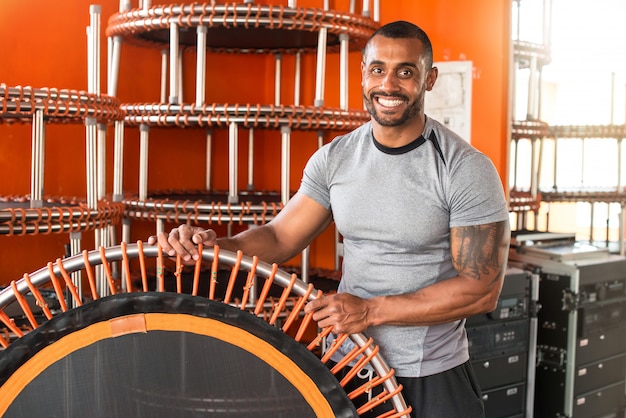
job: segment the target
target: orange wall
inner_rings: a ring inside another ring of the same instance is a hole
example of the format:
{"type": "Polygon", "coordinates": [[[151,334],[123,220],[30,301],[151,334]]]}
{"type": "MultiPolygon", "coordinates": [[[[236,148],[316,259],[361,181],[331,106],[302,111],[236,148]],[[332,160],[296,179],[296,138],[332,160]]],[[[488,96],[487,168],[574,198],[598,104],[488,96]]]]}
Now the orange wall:
{"type": "MultiPolygon", "coordinates": [[[[435,60],[472,60],[474,67],[472,110],[472,143],[494,161],[504,182],[507,164],[507,126],[510,20],[510,2],[502,0],[442,0],[435,2],[416,2],[412,0],[397,0],[393,2],[381,1],[381,23],[402,19],[413,21],[429,32],[434,48],[435,60]]],[[[39,0],[0,1],[0,82],[10,86],[23,85],[87,90],[87,51],[86,28],[89,24],[89,3],[82,0],[66,0],[62,2],[43,2],[39,0]]],[[[204,132],[200,129],[155,129],[150,130],[149,167],[149,190],[204,189],[204,132]]],[[[225,103],[272,103],[274,99],[274,61],[272,56],[209,54],[207,69],[207,102],[225,103]]],[[[56,196],[86,196],[84,127],[74,125],[48,125],[46,132],[45,194],[56,196]]],[[[68,234],[21,236],[0,236],[0,283],[7,283],[64,255],[68,234]]],[[[0,123],[0,196],[29,194],[30,189],[30,125],[0,123]]],[[[155,102],[159,100],[160,70],[160,54],[155,50],[123,45],[118,96],[122,102],[155,102]]],[[[278,190],[280,183],[280,134],[269,130],[255,133],[255,188],[259,190],[278,190]]],[[[317,146],[317,138],[313,132],[294,132],[292,136],[291,163],[291,189],[297,188],[304,163],[317,146]]],[[[138,167],[139,137],[137,128],[127,127],[125,133],[124,168],[124,188],[127,193],[138,193],[138,167]]],[[[214,189],[227,189],[227,130],[214,130],[213,173],[214,189]]],[[[325,105],[339,107],[338,57],[335,53],[327,58],[325,105]]],[[[329,230],[312,247],[312,266],[333,267],[333,233],[329,230]]],[[[315,82],[315,56],[307,55],[302,60],[302,105],[313,105],[315,82]]],[[[102,6],[101,92],[106,92],[106,39],[104,35],[108,18],[117,11],[119,0],[106,0],[98,3],[102,6]]],[[[360,108],[360,54],[354,51],[350,54],[349,99],[350,108],[360,108]]],[[[283,86],[281,98],[286,105],[292,103],[293,56],[283,58],[283,86]]],[[[194,94],[193,75],[196,57],[188,53],[184,61],[185,74],[189,76],[184,88],[184,102],[192,102],[194,94]]],[[[246,187],[247,130],[240,132],[240,188],[246,187]]],[[[145,239],[154,229],[149,222],[135,222],[132,229],[132,240],[145,239]]],[[[112,190],[112,164],[113,132],[109,129],[108,150],[107,189],[112,190]]],[[[87,231],[83,236],[83,248],[93,249],[93,233],[87,231]]],[[[348,0],[330,2],[334,9],[347,10],[348,0]]],[[[322,1],[298,1],[300,7],[318,7],[322,1]]],[[[282,4],[276,0],[259,2],[265,4],[282,4]]],[[[324,141],[329,141],[334,133],[326,133],[324,141]]]]}

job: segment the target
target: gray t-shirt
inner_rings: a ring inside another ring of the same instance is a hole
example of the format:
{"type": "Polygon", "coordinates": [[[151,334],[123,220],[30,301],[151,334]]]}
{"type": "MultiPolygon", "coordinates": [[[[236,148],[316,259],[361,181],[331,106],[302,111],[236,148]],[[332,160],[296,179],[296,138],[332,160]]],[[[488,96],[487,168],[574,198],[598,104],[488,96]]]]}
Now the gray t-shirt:
{"type": "MultiPolygon", "coordinates": [[[[344,254],[339,292],[346,292],[363,298],[412,292],[457,274],[452,264],[450,250],[450,227],[477,225],[508,220],[509,215],[501,181],[491,160],[437,121],[427,118],[423,135],[402,148],[387,148],[374,140],[370,122],[322,147],[308,160],[299,190],[332,211],[336,227],[343,238],[344,254]]],[[[366,333],[380,346],[381,354],[400,377],[419,377],[439,373],[463,363],[469,359],[464,320],[435,326],[401,326],[385,325],[369,328],[366,333]]],[[[338,358],[342,358],[350,348],[350,343],[341,349],[338,358]]]]}

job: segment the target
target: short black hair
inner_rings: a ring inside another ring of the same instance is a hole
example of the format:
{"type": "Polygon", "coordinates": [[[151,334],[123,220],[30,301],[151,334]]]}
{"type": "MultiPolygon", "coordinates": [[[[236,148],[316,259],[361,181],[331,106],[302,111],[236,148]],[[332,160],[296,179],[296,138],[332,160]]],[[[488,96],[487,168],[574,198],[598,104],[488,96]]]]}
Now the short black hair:
{"type": "Polygon", "coordinates": [[[370,37],[363,51],[364,54],[371,40],[376,36],[383,36],[389,38],[412,38],[417,39],[423,44],[423,53],[425,60],[426,70],[431,70],[433,63],[433,53],[431,41],[428,36],[419,26],[407,21],[395,21],[384,25],[377,29],[370,37]]]}

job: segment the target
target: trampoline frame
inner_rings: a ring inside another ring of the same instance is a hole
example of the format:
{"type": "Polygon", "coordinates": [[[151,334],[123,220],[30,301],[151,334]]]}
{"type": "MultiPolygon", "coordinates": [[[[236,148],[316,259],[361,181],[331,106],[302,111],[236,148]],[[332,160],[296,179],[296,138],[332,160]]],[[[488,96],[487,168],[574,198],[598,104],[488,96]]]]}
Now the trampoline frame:
{"type": "MultiPolygon", "coordinates": [[[[203,262],[211,265],[211,275],[208,298],[215,301],[215,287],[218,271],[225,266],[231,266],[231,273],[222,302],[263,318],[271,325],[276,325],[280,317],[283,321],[282,328],[283,332],[292,331],[297,319],[301,319],[293,337],[299,343],[312,320],[312,313],[304,314],[303,309],[306,302],[323,296],[321,291],[316,292],[313,286],[278,268],[277,264],[271,264],[259,261],[257,257],[244,256],[241,252],[221,250],[217,245],[206,251],[199,245],[200,258],[194,263],[192,295],[198,296],[198,284],[203,262]],[[248,272],[241,299],[233,299],[232,293],[239,270],[248,272]],[[273,284],[283,288],[280,297],[269,304],[267,296],[273,284]],[[258,277],[266,278],[258,297],[250,293],[258,277]],[[290,299],[291,294],[298,296],[290,299]]],[[[55,263],[49,262],[47,266],[12,282],[10,286],[0,292],[0,321],[20,338],[25,333],[15,325],[15,321],[6,315],[4,308],[16,300],[33,328],[39,325],[24,297],[28,293],[32,293],[47,320],[53,317],[37,288],[51,283],[64,313],[73,306],[80,306],[85,302],[70,278],[70,273],[82,270],[86,271],[93,301],[99,298],[92,267],[102,266],[112,295],[120,292],[112,275],[112,263],[122,263],[119,269],[122,273],[121,292],[128,293],[133,291],[130,260],[138,258],[140,265],[142,291],[148,291],[148,276],[145,257],[155,258],[157,291],[164,292],[164,276],[167,257],[159,245],[145,245],[140,240],[135,244],[125,244],[88,251],[63,259],[57,259],[55,263]],[[71,296],[70,302],[65,300],[63,283],[71,296]]],[[[377,386],[381,386],[383,392],[356,410],[361,414],[388,400],[394,410],[380,417],[393,417],[406,416],[411,409],[407,406],[401,393],[402,386],[397,384],[393,371],[379,353],[379,348],[372,339],[361,333],[353,334],[340,334],[332,345],[322,355],[321,360],[325,365],[346,339],[350,339],[356,347],[330,370],[335,374],[349,365],[353,368],[340,383],[343,387],[356,376],[359,371],[368,366],[374,370],[375,376],[372,380],[349,394],[351,400],[377,386]]],[[[182,293],[182,272],[184,268],[181,257],[177,255],[174,274],[176,282],[177,293],[182,293]]],[[[306,347],[311,351],[316,350],[332,331],[332,327],[326,327],[306,347]]],[[[0,345],[6,348],[11,343],[0,335],[0,345]]]]}

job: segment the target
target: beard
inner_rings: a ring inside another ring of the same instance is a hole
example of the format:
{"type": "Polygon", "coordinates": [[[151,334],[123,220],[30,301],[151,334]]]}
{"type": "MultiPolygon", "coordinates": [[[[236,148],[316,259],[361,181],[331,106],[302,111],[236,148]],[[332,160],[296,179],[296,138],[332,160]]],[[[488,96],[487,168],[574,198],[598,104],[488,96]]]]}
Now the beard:
{"type": "Polygon", "coordinates": [[[381,126],[390,127],[400,126],[420,114],[423,109],[424,98],[425,94],[425,86],[415,100],[411,102],[406,96],[389,95],[382,93],[373,93],[368,97],[363,91],[363,100],[367,110],[375,121],[381,126]],[[378,113],[373,103],[376,97],[400,97],[408,101],[408,105],[404,112],[399,117],[391,117],[378,113]]]}

